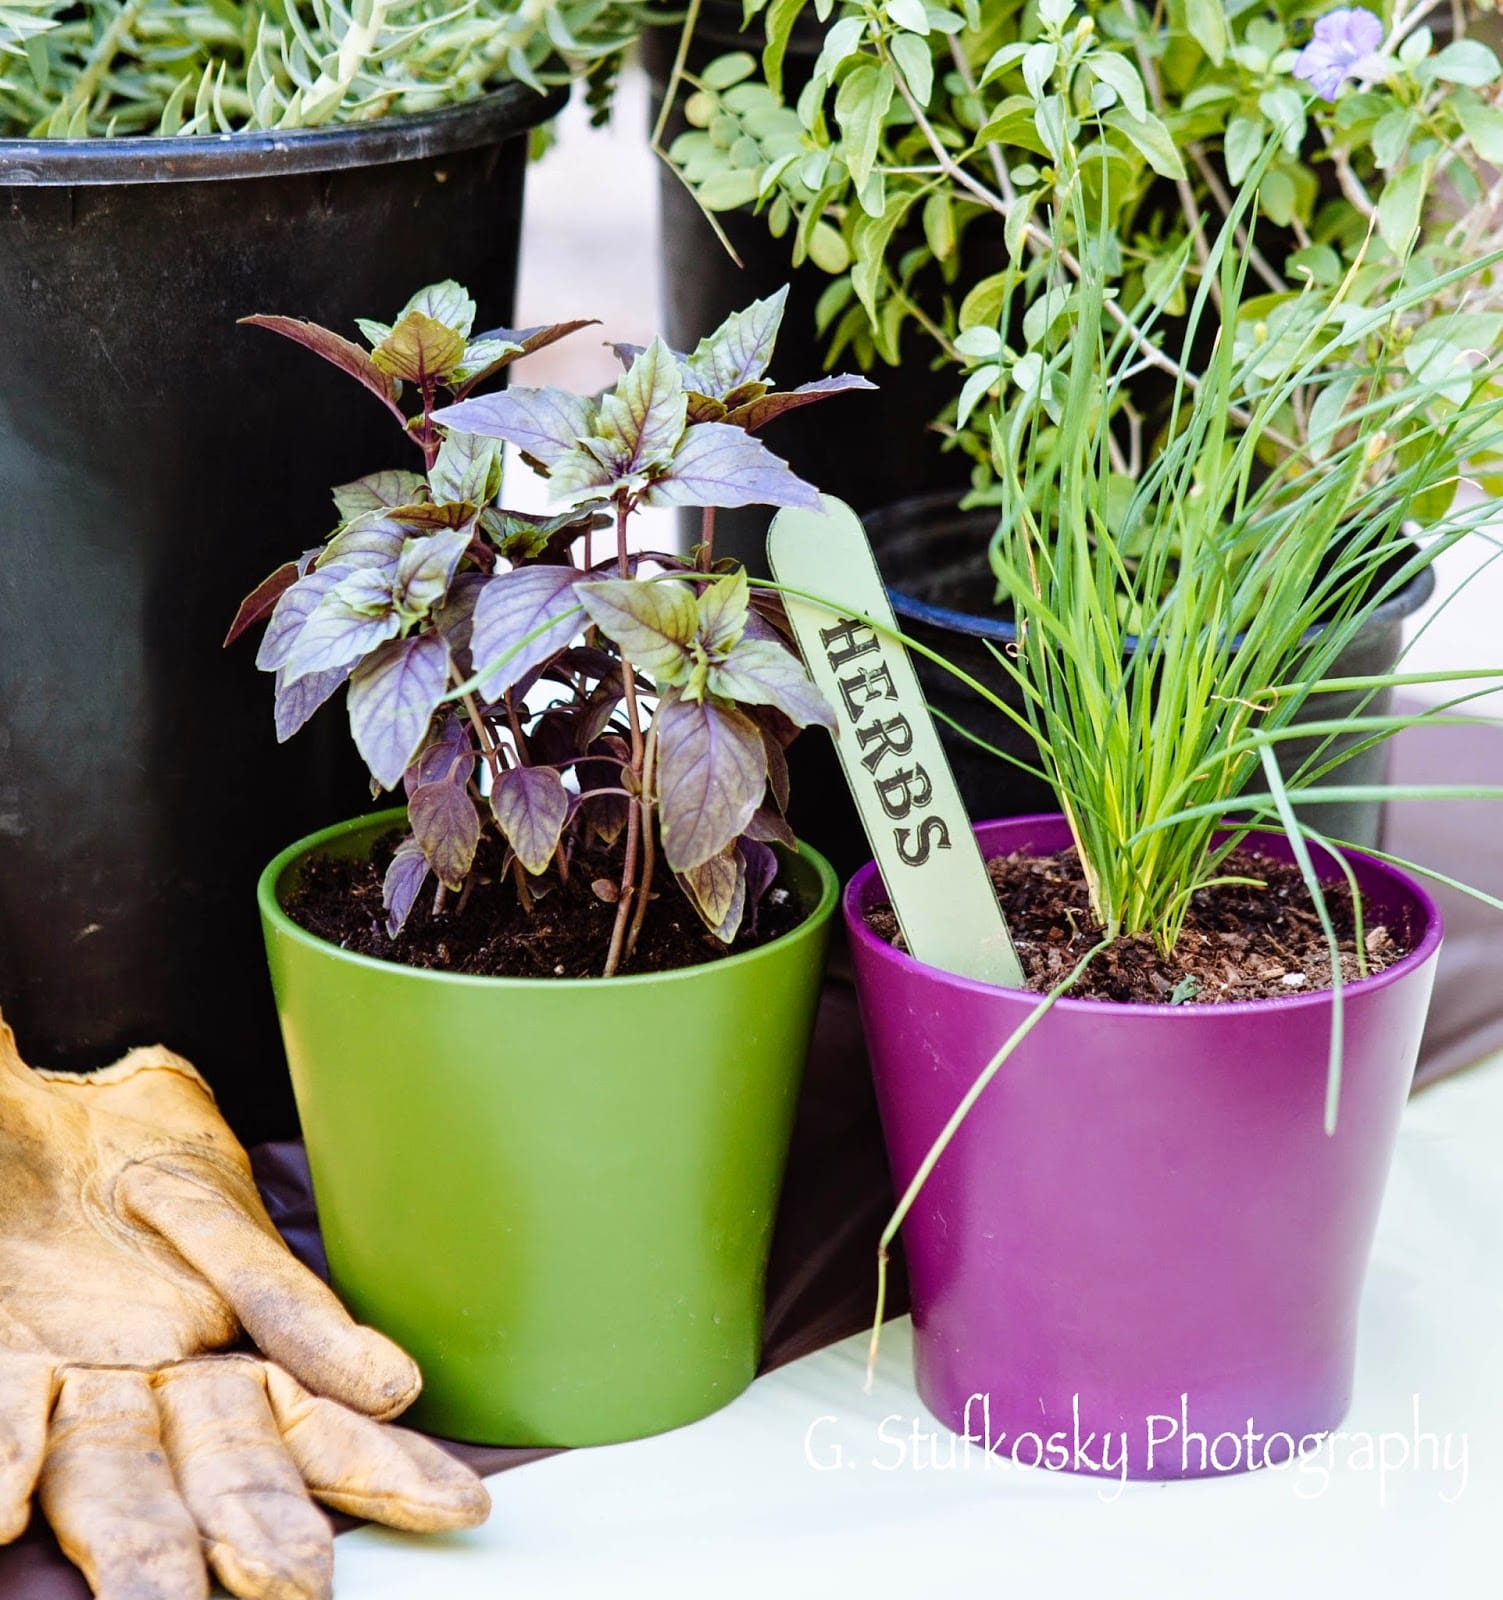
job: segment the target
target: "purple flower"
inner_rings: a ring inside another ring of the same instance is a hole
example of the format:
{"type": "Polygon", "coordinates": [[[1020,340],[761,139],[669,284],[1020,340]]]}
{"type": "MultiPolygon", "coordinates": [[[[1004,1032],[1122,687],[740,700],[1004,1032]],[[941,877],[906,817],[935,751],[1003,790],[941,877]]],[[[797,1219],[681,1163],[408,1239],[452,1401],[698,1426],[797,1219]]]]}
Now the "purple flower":
{"type": "Polygon", "coordinates": [[[1339,86],[1349,77],[1380,75],[1384,67],[1375,55],[1384,39],[1384,27],[1380,18],[1369,9],[1349,6],[1329,12],[1316,23],[1313,40],[1299,52],[1293,71],[1294,77],[1309,82],[1319,97],[1334,103],[1339,86]]]}

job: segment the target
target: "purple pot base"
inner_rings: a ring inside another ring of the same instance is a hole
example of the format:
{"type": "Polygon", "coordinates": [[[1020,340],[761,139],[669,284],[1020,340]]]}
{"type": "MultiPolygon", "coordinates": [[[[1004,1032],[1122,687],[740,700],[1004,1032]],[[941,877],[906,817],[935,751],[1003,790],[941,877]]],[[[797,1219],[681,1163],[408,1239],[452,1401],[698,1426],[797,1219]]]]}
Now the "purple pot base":
{"type": "MultiPolygon", "coordinates": [[[[1273,1464],[1340,1423],[1350,1403],[1361,1285],[1423,1026],[1440,943],[1441,916],[1426,893],[1397,870],[1358,855],[1350,859],[1374,916],[1405,924],[1417,940],[1410,954],[1381,974],[1346,986],[1343,1086],[1335,1135],[1322,1131],[1331,1004],[1329,992],[1232,1005],[1142,1006],[1062,999],[994,1078],[931,1175],[902,1228],[914,1309],[916,1379],[923,1402],[946,1425],[990,1444],[1019,1463],[1137,1478],[1212,1476],[1273,1464]],[[1075,1452],[1077,1406],[1080,1436],[1097,1436],[1083,1457],[1075,1452]],[[1104,1435],[1113,1441],[1110,1467],[1097,1464],[1104,1435]]],[[[844,906],[891,1169],[901,1193],[971,1082],[1040,997],[962,980],[926,967],[872,935],[862,914],[884,894],[873,865],[848,885],[844,906]]],[[[1030,817],[978,827],[984,853],[1058,849],[1070,841],[1062,819],[1030,817]]],[[[1289,858],[1283,839],[1260,836],[1258,848],[1289,858]]]]}

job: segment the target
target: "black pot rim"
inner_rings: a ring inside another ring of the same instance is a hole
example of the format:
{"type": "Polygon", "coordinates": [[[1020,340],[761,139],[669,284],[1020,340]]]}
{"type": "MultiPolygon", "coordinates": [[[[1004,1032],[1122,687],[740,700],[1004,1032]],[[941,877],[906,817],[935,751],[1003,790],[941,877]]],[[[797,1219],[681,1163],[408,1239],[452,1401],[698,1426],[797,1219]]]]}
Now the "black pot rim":
{"type": "Polygon", "coordinates": [[[551,119],[567,101],[569,90],[562,87],[542,95],[520,83],[506,83],[471,102],[430,112],[286,131],[264,131],[170,138],[145,136],[81,139],[0,139],[0,187],[37,187],[235,180],[371,166],[437,157],[500,142],[551,119]]]}
{"type": "MultiPolygon", "coordinates": [[[[1017,626],[1010,621],[986,617],[934,605],[885,584],[894,612],[906,621],[1003,645],[1015,643],[1017,626]]],[[[901,500],[863,515],[862,521],[869,531],[907,525],[936,514],[959,514],[953,493],[936,492],[901,500]]],[[[1366,626],[1385,627],[1411,616],[1433,596],[1436,581],[1433,566],[1427,566],[1370,612],[1366,626]]],[[[1301,643],[1313,642],[1323,626],[1317,623],[1303,634],[1301,643]]],[[[1136,636],[1128,636],[1128,648],[1136,648],[1136,636]]]]}

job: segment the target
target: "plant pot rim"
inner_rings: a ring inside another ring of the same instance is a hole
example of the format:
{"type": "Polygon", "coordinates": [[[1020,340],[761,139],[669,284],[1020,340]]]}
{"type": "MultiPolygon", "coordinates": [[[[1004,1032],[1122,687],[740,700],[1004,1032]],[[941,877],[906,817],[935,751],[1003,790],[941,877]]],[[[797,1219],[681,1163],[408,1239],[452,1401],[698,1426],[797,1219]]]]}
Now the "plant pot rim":
{"type": "MultiPolygon", "coordinates": [[[[1097,1016],[1107,1012],[1123,1018],[1151,1018],[1178,1026],[1211,1025],[1219,1018],[1267,1014],[1285,1014],[1313,1008],[1329,1009],[1333,990],[1329,988],[1254,1000],[1175,1006],[1062,996],[1052,1009],[1097,1016]]],[[[908,975],[922,974],[972,995],[1004,995],[1038,1004],[1046,997],[1037,991],[994,985],[948,973],[920,961],[872,933],[862,913],[881,877],[874,859],[862,867],[847,884],[841,901],[849,939],[874,959],[908,975]]],[[[1436,901],[1413,876],[1358,849],[1342,852],[1397,886],[1417,902],[1425,923],[1415,947],[1383,971],[1342,985],[1343,998],[1368,994],[1400,982],[1431,959],[1442,942],[1445,919],[1436,901]]],[[[972,824],[984,854],[983,836],[991,829],[1044,823],[1068,826],[1062,813],[1051,812],[996,819],[972,824]]],[[[1286,834],[1259,829],[1248,834],[1249,841],[1285,839],[1286,834]]]]}
{"type": "MultiPolygon", "coordinates": [[[[894,610],[903,620],[1008,645],[1016,642],[1016,626],[1014,622],[935,605],[886,584],[894,610]]],[[[904,524],[939,514],[954,517],[978,517],[988,509],[980,506],[961,512],[955,492],[941,490],[902,499],[861,514],[867,533],[875,535],[885,527],[904,524]]],[[[1426,566],[1370,613],[1363,626],[1387,626],[1409,617],[1432,597],[1436,582],[1433,566],[1426,566]]],[[[1301,644],[1312,644],[1324,627],[1317,623],[1302,635],[1301,644]]],[[[1128,636],[1128,649],[1135,649],[1139,641],[1135,636],[1128,636]]]]}
{"type": "Polygon", "coordinates": [[[691,980],[697,974],[734,969],[814,933],[833,917],[839,897],[840,883],[828,861],[810,845],[801,842],[795,859],[809,864],[820,883],[819,900],[796,926],[777,938],[735,955],[665,971],[600,977],[511,977],[443,972],[345,950],[302,927],[284,911],[276,893],[281,880],[291,866],[330,843],[358,833],[383,831],[406,824],[405,806],[347,819],[305,836],[282,850],[263,870],[257,884],[257,902],[266,926],[306,948],[354,965],[421,982],[516,991],[542,986],[551,992],[666,984],[691,980]]]}
{"type": "Polygon", "coordinates": [[[250,179],[379,165],[444,156],[502,141],[551,119],[568,100],[567,87],[540,94],[518,82],[505,83],[470,102],[433,111],[284,131],[270,130],[172,137],[130,136],[75,139],[0,139],[0,187],[56,187],[250,179]]]}

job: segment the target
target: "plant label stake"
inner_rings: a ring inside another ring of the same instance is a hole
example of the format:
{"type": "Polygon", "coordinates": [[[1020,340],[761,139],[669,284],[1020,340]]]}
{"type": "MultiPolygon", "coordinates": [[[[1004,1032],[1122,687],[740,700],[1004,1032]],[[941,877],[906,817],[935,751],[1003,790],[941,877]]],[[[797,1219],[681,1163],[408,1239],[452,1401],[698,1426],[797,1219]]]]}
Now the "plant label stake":
{"type": "Polygon", "coordinates": [[[1022,989],[1021,966],[907,650],[896,636],[897,624],[863,528],[850,506],[824,495],[822,512],[782,509],[773,520],[768,537],[768,559],[785,594],[788,615],[811,677],[835,710],[839,728],[835,746],[908,947],[917,960],[965,978],[1022,989]]]}

